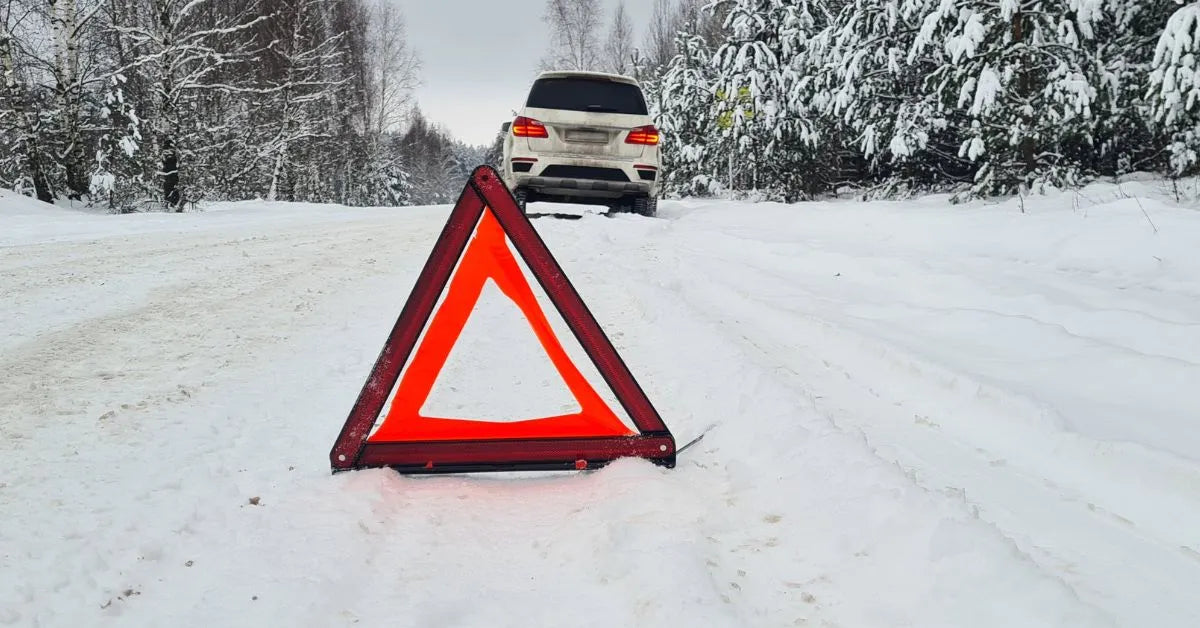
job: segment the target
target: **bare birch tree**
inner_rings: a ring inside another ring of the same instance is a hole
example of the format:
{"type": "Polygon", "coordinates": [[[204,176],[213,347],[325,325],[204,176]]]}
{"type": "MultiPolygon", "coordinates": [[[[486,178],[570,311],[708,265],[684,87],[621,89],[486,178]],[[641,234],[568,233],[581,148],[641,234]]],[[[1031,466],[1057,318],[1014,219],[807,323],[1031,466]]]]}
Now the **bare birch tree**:
{"type": "Polygon", "coordinates": [[[386,0],[375,0],[368,8],[370,19],[367,32],[368,68],[369,77],[367,99],[369,105],[367,127],[370,132],[377,135],[396,130],[403,121],[412,104],[413,90],[417,87],[420,64],[419,59],[408,43],[404,19],[396,5],[386,0]]]}
{"type": "MultiPolygon", "coordinates": [[[[20,6],[12,0],[7,0],[0,15],[0,68],[3,77],[4,97],[7,102],[5,116],[14,129],[12,144],[15,154],[20,154],[24,159],[26,169],[38,199],[44,202],[53,202],[54,192],[49,179],[40,139],[40,120],[31,97],[31,90],[23,79],[18,60],[19,43],[17,31],[31,15],[31,11],[20,6]]],[[[20,168],[14,168],[14,178],[20,178],[20,168]]]]}
{"type": "Polygon", "coordinates": [[[599,0],[547,0],[543,19],[549,26],[551,38],[550,48],[541,63],[541,69],[582,70],[598,70],[602,66],[600,36],[602,16],[599,0]]]}
{"type": "Polygon", "coordinates": [[[322,25],[321,0],[294,0],[281,7],[265,32],[270,41],[262,56],[275,68],[274,76],[267,80],[268,87],[257,92],[257,98],[268,113],[256,128],[263,135],[254,143],[256,167],[263,157],[271,167],[267,182],[266,199],[272,201],[282,199],[295,200],[293,184],[297,164],[293,163],[294,145],[331,136],[324,118],[334,90],[347,82],[335,78],[339,73],[327,71],[340,65],[342,54],[339,48],[341,35],[324,36],[322,25]]]}
{"type": "Polygon", "coordinates": [[[675,0],[655,0],[650,21],[647,27],[644,44],[644,55],[650,68],[656,71],[665,67],[674,58],[676,51],[675,40],[683,25],[681,8],[686,5],[677,4],[675,0]]]}
{"type": "Polygon", "coordinates": [[[270,18],[258,10],[258,2],[241,3],[241,7],[233,9],[218,0],[149,0],[150,13],[133,25],[116,27],[141,54],[125,70],[139,68],[151,78],[153,134],[152,152],[159,156],[158,170],[154,173],[161,183],[161,200],[170,207],[181,211],[185,198],[180,188],[182,159],[194,158],[201,152],[221,149],[220,140],[234,137],[235,124],[207,125],[199,114],[205,106],[205,96],[254,92],[256,88],[248,84],[248,70],[259,53],[248,34],[255,25],[270,18]]]}
{"type": "Polygon", "coordinates": [[[629,74],[632,69],[634,55],[633,44],[633,28],[623,0],[621,0],[615,9],[604,48],[605,64],[608,71],[619,74],[629,74]]]}

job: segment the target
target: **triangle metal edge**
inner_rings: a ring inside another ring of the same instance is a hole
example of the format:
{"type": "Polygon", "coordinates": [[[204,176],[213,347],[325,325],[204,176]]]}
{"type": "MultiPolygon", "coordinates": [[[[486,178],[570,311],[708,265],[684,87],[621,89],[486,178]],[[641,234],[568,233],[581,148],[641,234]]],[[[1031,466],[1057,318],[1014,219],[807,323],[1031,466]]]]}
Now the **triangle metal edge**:
{"type": "Polygon", "coordinates": [[[643,389],[546,244],[525,214],[521,210],[494,168],[485,165],[475,168],[469,181],[480,199],[492,211],[512,244],[572,332],[578,342],[641,433],[670,433],[669,429],[643,389]],[[560,299],[565,299],[578,309],[577,316],[566,310],[560,299]],[[595,336],[600,346],[596,347],[586,340],[585,335],[595,336]],[[603,362],[612,364],[611,370],[602,364],[601,357],[606,358],[603,362]],[[551,277],[543,276],[543,266],[551,277]]]}
{"type": "Polygon", "coordinates": [[[421,271],[342,428],[329,453],[331,469],[335,472],[358,468],[368,436],[402,370],[435,308],[437,299],[444,290],[453,273],[453,269],[468,244],[470,236],[483,213],[486,201],[468,181],[451,212],[421,271]]]}

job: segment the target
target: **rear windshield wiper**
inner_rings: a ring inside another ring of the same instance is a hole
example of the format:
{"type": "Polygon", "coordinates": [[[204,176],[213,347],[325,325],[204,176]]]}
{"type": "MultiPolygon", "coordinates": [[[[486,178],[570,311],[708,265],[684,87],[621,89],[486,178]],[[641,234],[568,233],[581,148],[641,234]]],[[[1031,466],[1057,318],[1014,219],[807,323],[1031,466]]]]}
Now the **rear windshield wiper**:
{"type": "Polygon", "coordinates": [[[617,109],[614,108],[596,104],[586,105],[586,109],[589,111],[609,113],[618,113],[617,109]]]}

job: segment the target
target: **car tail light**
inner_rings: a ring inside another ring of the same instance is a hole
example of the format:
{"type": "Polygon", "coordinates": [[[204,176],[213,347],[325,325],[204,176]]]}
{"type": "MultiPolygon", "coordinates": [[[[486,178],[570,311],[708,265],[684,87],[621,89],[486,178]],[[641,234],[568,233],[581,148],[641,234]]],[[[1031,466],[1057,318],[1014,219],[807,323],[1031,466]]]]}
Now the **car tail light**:
{"type": "Polygon", "coordinates": [[[660,138],[659,130],[653,125],[648,125],[631,129],[626,139],[626,144],[654,145],[658,145],[660,138]]]}
{"type": "Polygon", "coordinates": [[[543,123],[534,119],[522,116],[518,116],[514,121],[512,125],[512,131],[515,136],[519,137],[542,138],[548,138],[548,133],[543,123]]]}

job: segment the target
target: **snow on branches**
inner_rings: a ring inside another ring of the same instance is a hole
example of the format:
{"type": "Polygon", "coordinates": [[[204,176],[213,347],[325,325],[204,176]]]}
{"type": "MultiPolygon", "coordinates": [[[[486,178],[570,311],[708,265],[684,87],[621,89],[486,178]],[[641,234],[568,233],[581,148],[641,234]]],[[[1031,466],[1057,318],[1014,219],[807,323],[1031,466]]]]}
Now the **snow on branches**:
{"type": "MultiPolygon", "coordinates": [[[[790,198],[848,186],[892,195],[907,190],[952,189],[962,197],[1017,193],[1079,184],[1090,177],[1160,166],[1168,139],[1176,171],[1194,167],[1200,153],[1197,49],[1200,45],[1200,4],[1182,8],[1167,23],[1169,0],[720,0],[706,6],[721,23],[716,35],[703,38],[710,72],[690,69],[705,65],[695,44],[664,71],[662,119],[673,128],[689,128],[688,150],[673,153],[676,159],[719,151],[732,156],[728,160],[711,156],[688,178],[711,177],[739,189],[773,189],[790,198]]],[[[676,163],[691,168],[700,164],[694,160],[676,163]]]]}
{"type": "Polygon", "coordinates": [[[33,192],[44,201],[68,200],[109,206],[115,211],[151,208],[179,211],[198,200],[236,198],[382,203],[396,199],[394,189],[410,178],[388,143],[406,121],[417,69],[398,11],[386,0],[250,0],[242,3],[216,0],[0,0],[0,132],[0,183],[33,192]]]}
{"type": "Polygon", "coordinates": [[[1171,134],[1169,148],[1172,174],[1182,174],[1194,171],[1200,160],[1200,62],[1196,59],[1200,51],[1200,3],[1193,3],[1181,8],[1171,16],[1157,42],[1150,79],[1152,109],[1155,120],[1171,134]]]}

